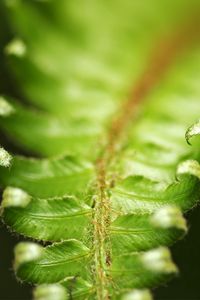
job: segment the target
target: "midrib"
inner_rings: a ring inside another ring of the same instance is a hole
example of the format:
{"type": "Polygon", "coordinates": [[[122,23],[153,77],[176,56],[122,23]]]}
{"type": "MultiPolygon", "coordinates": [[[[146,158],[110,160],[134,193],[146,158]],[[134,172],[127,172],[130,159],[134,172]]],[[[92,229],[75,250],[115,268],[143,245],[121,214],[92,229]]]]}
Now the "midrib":
{"type": "Polygon", "coordinates": [[[109,290],[110,282],[109,277],[106,271],[110,266],[112,262],[111,251],[109,243],[109,233],[111,209],[110,199],[109,195],[110,183],[107,177],[108,171],[110,164],[117,155],[122,134],[130,124],[136,117],[138,109],[141,104],[161,80],[176,58],[180,54],[197,39],[200,34],[199,31],[199,23],[195,18],[195,20],[182,24],[175,33],[173,33],[168,36],[155,45],[145,69],[136,82],[128,100],[123,103],[115,117],[111,121],[110,129],[108,130],[106,146],[97,160],[96,164],[97,184],[97,195],[94,206],[93,226],[94,266],[94,274],[96,290],[96,300],[106,300],[110,299],[109,290]]]}

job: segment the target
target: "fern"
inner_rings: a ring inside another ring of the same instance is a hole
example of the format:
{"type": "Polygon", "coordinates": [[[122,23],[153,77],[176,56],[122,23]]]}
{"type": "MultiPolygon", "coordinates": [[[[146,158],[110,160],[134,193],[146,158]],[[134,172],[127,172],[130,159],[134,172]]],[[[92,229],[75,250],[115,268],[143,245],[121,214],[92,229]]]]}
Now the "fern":
{"type": "Polygon", "coordinates": [[[10,34],[10,40],[4,48],[4,73],[16,93],[6,93],[0,99],[0,128],[13,152],[12,156],[4,149],[0,147],[0,184],[4,189],[1,210],[2,220],[10,230],[43,243],[21,242],[16,246],[14,268],[17,278],[35,285],[34,296],[36,300],[97,299],[150,300],[151,296],[147,289],[166,281],[178,272],[167,247],[188,232],[186,222],[182,214],[196,205],[200,194],[199,138],[200,126],[198,119],[200,115],[198,78],[199,74],[200,56],[197,41],[199,37],[199,24],[195,17],[185,21],[185,16],[197,2],[178,1],[174,2],[153,0],[139,3],[130,0],[100,1],[61,0],[43,1],[7,0],[0,4],[6,19],[4,26],[10,34]],[[192,147],[185,142],[192,143],[192,147]]]}

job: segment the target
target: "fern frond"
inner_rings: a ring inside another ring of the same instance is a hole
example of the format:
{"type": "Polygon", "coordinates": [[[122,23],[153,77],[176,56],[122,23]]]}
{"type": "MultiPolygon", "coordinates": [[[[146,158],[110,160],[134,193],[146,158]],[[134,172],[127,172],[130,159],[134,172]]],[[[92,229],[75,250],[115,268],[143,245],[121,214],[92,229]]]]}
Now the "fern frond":
{"type": "Polygon", "coordinates": [[[0,127],[9,141],[21,152],[25,150],[38,158],[30,158],[17,155],[10,156],[4,149],[0,147],[0,184],[4,189],[1,210],[2,219],[10,230],[39,241],[51,242],[46,246],[33,242],[22,242],[16,246],[14,268],[17,278],[35,285],[34,296],[36,300],[95,299],[151,300],[151,295],[147,289],[166,281],[178,272],[167,247],[183,236],[188,230],[183,214],[196,205],[200,196],[200,159],[199,144],[200,125],[199,86],[196,81],[200,68],[200,55],[197,43],[199,36],[199,23],[196,19],[183,22],[185,15],[196,1],[192,1],[189,6],[187,1],[175,2],[153,0],[144,2],[140,5],[131,0],[99,1],[62,0],[44,2],[16,0],[0,4],[6,15],[12,36],[4,51],[7,71],[17,86],[17,94],[22,96],[23,102],[15,95],[7,95],[0,98],[0,127]],[[191,147],[185,142],[193,141],[191,147]],[[152,44],[156,45],[152,54],[152,44]],[[154,6],[157,12],[151,11],[154,6]],[[133,86],[132,94],[128,96],[133,86]]]}

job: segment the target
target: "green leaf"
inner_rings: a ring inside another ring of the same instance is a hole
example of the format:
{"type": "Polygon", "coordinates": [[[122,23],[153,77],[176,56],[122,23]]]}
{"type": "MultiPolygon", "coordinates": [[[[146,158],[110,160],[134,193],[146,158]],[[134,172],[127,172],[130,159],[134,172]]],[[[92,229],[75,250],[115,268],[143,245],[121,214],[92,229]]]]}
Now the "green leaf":
{"type": "Polygon", "coordinates": [[[24,192],[14,188],[7,188],[4,193],[2,204],[3,210],[2,216],[7,225],[19,233],[37,239],[51,241],[57,241],[70,238],[79,238],[87,233],[87,228],[91,220],[92,209],[88,205],[80,203],[76,198],[68,196],[61,198],[46,199],[28,198],[28,202],[25,202],[24,198],[19,194],[24,192]]]}
{"type": "Polygon", "coordinates": [[[68,156],[58,159],[36,159],[21,157],[13,157],[11,169],[0,173],[0,179],[2,184],[20,188],[25,190],[33,196],[41,198],[49,198],[58,197],[66,195],[74,195],[84,198],[87,190],[87,186],[94,175],[94,168],[90,162],[76,158],[72,156],[68,156]]]}
{"type": "Polygon", "coordinates": [[[73,275],[75,270],[80,275],[87,275],[87,263],[89,259],[91,254],[89,249],[83,244],[75,240],[68,240],[61,243],[55,243],[54,245],[43,248],[43,247],[36,244],[25,242],[20,243],[15,249],[15,271],[17,276],[30,282],[37,283],[52,283],[63,280],[66,277],[73,275]]]}
{"type": "Polygon", "coordinates": [[[149,287],[153,286],[169,277],[178,271],[176,267],[171,260],[169,252],[165,247],[160,248],[151,250],[145,253],[139,254],[134,253],[126,255],[121,255],[115,258],[111,269],[112,277],[115,281],[117,285],[123,288],[132,288],[130,287],[138,288],[149,287]]]}
{"type": "Polygon", "coordinates": [[[169,245],[183,235],[186,230],[186,225],[185,220],[181,214],[179,209],[173,206],[168,205],[161,208],[155,211],[154,215],[145,214],[141,215],[133,214],[129,214],[117,217],[111,225],[110,231],[111,237],[112,246],[113,246],[112,250],[113,254],[118,255],[121,253],[127,253],[140,250],[141,251],[147,250],[160,245],[169,245]]]}

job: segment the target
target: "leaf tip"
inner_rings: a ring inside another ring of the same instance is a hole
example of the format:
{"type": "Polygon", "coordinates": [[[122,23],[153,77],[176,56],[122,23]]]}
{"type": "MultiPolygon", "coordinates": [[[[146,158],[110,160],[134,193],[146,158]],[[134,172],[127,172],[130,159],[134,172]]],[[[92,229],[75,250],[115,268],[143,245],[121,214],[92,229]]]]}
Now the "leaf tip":
{"type": "Polygon", "coordinates": [[[181,162],[178,167],[177,170],[177,175],[186,174],[192,175],[200,179],[200,165],[198,161],[194,160],[187,160],[182,162],[181,162]]]}
{"type": "Polygon", "coordinates": [[[26,263],[30,261],[36,260],[41,256],[43,249],[44,248],[40,245],[35,243],[29,242],[21,242],[15,247],[14,252],[15,256],[14,267],[16,269],[18,269],[21,264],[26,263]]]}
{"type": "Polygon", "coordinates": [[[31,200],[31,196],[24,191],[18,188],[10,187],[8,187],[4,190],[3,195],[2,208],[9,207],[25,207],[28,205],[31,200]]]}
{"type": "Polygon", "coordinates": [[[144,289],[142,290],[136,289],[126,294],[122,297],[122,300],[153,300],[152,295],[149,290],[144,289]]]}
{"type": "Polygon", "coordinates": [[[8,167],[6,168],[10,167],[12,159],[12,157],[4,148],[0,147],[0,166],[4,167],[8,167]]]}
{"type": "Polygon", "coordinates": [[[199,135],[200,135],[200,118],[196,123],[190,126],[187,130],[185,134],[185,138],[188,144],[191,145],[190,141],[192,137],[199,135]]]}
{"type": "Polygon", "coordinates": [[[163,273],[168,274],[173,273],[177,273],[178,271],[177,267],[172,260],[170,252],[168,248],[164,247],[161,246],[161,247],[154,249],[153,249],[142,254],[142,261],[145,268],[153,272],[163,273]]]}
{"type": "Polygon", "coordinates": [[[0,116],[5,117],[9,116],[10,115],[14,112],[14,108],[13,107],[4,97],[0,96],[0,116]]]}
{"type": "Polygon", "coordinates": [[[25,44],[22,40],[18,38],[15,38],[9,42],[5,48],[5,54],[8,55],[12,55],[18,57],[23,57],[26,53],[27,49],[25,44]]]}
{"type": "Polygon", "coordinates": [[[34,289],[33,294],[34,300],[66,300],[67,298],[67,294],[66,290],[62,285],[58,284],[48,284],[50,285],[45,284],[39,286],[34,289]]]}
{"type": "Polygon", "coordinates": [[[155,212],[151,218],[151,223],[156,227],[164,228],[165,229],[172,228],[176,228],[182,230],[186,232],[187,230],[187,226],[185,218],[183,216],[181,211],[178,207],[170,205],[167,205],[160,208],[156,211],[155,212]]]}

